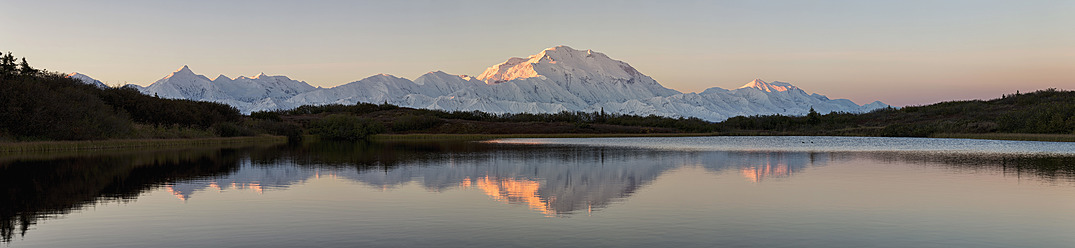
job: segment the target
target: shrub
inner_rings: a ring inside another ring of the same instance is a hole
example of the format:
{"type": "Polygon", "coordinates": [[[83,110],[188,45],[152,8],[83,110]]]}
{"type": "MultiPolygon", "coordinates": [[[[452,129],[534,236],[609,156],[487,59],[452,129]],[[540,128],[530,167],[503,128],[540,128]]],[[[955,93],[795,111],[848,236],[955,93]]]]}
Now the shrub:
{"type": "Polygon", "coordinates": [[[213,133],[220,137],[227,137],[248,136],[252,136],[253,132],[250,130],[240,126],[234,123],[228,122],[223,122],[221,123],[217,123],[212,125],[210,129],[214,132],[213,133]]]}
{"type": "Polygon", "coordinates": [[[289,143],[296,143],[302,140],[303,131],[301,127],[295,124],[273,121],[255,119],[250,121],[248,125],[252,128],[261,133],[266,133],[274,135],[278,135],[287,136],[289,143]]]}
{"type": "Polygon", "coordinates": [[[342,140],[351,141],[366,140],[372,135],[378,133],[383,132],[383,126],[370,120],[349,115],[341,114],[334,114],[311,123],[310,129],[311,133],[317,135],[326,140],[342,140]]]}
{"type": "Polygon", "coordinates": [[[432,128],[437,126],[444,122],[442,119],[433,116],[425,115],[420,116],[408,114],[395,119],[392,123],[392,131],[399,132],[413,130],[422,130],[432,128]]]}
{"type": "Polygon", "coordinates": [[[257,112],[252,112],[250,115],[251,118],[256,119],[274,121],[282,121],[282,118],[280,116],[277,112],[265,111],[255,111],[257,112]]]}

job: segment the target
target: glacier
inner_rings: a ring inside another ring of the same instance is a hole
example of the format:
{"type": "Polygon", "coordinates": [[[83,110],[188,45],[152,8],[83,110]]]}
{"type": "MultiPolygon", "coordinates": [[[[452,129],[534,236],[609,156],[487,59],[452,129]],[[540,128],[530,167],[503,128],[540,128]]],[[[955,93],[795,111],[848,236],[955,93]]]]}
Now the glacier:
{"type": "Polygon", "coordinates": [[[709,88],[699,93],[684,93],[665,87],[650,77],[643,74],[625,62],[613,59],[602,53],[589,50],[577,50],[567,46],[556,46],[525,58],[514,57],[488,68],[480,76],[454,75],[439,71],[429,72],[413,80],[385,74],[374,75],[360,80],[330,88],[321,88],[283,76],[268,76],[263,73],[252,78],[240,76],[234,79],[221,75],[213,79],[194,73],[187,65],[146,87],[131,85],[146,94],[167,98],[217,102],[234,106],[244,113],[289,109],[304,105],[372,103],[387,103],[405,107],[453,111],[479,111],[491,113],[555,113],[564,111],[603,112],[614,114],[651,115],[678,118],[694,117],[709,121],[722,121],[735,116],[775,115],[806,115],[811,108],[820,113],[840,112],[861,113],[891,106],[878,101],[860,105],[846,99],[832,99],[816,93],[811,94],[789,83],[756,79],[736,89],[709,88]]]}

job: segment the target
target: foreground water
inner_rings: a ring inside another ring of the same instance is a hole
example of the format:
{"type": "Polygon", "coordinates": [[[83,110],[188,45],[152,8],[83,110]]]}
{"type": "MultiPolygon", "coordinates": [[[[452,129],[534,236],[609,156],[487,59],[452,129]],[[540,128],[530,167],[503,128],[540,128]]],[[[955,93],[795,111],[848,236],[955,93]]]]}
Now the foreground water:
{"type": "Polygon", "coordinates": [[[49,155],[0,155],[0,227],[5,247],[382,247],[599,246],[634,247],[1072,247],[1075,236],[1075,143],[1030,142],[941,139],[807,137],[701,137],[687,138],[516,139],[476,142],[338,144],[322,143],[295,146],[49,155]]]}

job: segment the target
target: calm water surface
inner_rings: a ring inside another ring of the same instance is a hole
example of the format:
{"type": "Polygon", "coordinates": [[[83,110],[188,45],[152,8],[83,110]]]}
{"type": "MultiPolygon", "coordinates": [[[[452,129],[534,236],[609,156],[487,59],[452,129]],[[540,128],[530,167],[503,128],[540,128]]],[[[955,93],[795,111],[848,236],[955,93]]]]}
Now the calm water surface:
{"type": "Polygon", "coordinates": [[[594,247],[1072,247],[1075,242],[1075,143],[997,141],[944,139],[823,137],[691,137],[679,138],[510,139],[481,142],[320,143],[294,146],[37,155],[0,155],[0,228],[3,247],[484,247],[501,246],[594,247]]]}

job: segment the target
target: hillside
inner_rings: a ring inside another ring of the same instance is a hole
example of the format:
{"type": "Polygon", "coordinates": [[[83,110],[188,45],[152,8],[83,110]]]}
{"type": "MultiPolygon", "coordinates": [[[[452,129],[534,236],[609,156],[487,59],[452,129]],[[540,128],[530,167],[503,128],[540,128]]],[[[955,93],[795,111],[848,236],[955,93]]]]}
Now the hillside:
{"type": "Polygon", "coordinates": [[[825,114],[812,114],[800,117],[770,116],[736,117],[718,124],[720,130],[733,133],[755,133],[821,135],[898,136],[913,137],[925,137],[949,133],[968,133],[972,134],[995,133],[1070,134],[1075,134],[1075,91],[1066,91],[1054,89],[1047,89],[1030,93],[1005,95],[1001,98],[988,100],[952,101],[922,106],[910,106],[898,109],[886,108],[863,114],[835,113],[825,114]]]}
{"type": "Polygon", "coordinates": [[[152,138],[183,138],[251,135],[259,133],[284,133],[283,128],[278,125],[246,122],[238,110],[225,104],[175,99],[165,99],[143,94],[134,88],[128,87],[115,88],[107,87],[81,74],[66,75],[32,68],[24,58],[18,64],[12,54],[0,54],[0,127],[0,141],[69,140],[86,140],[152,138]]]}

